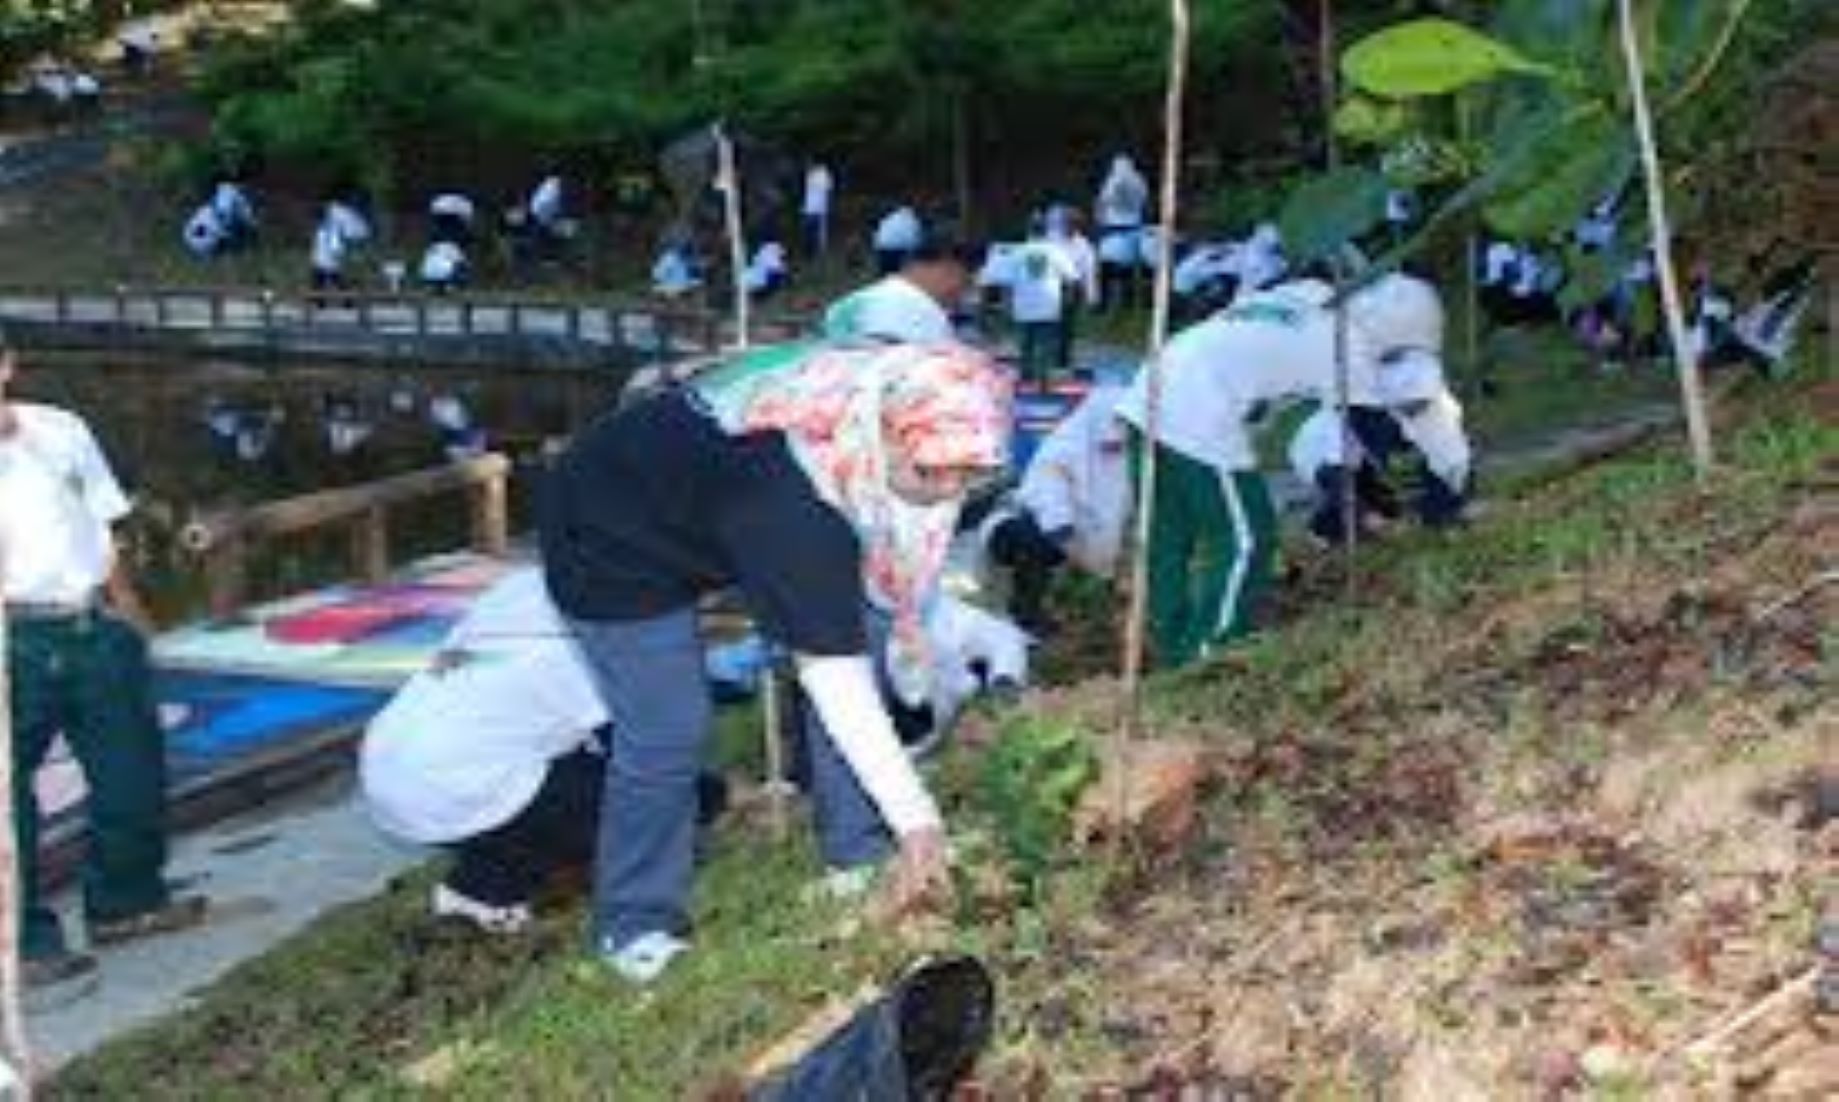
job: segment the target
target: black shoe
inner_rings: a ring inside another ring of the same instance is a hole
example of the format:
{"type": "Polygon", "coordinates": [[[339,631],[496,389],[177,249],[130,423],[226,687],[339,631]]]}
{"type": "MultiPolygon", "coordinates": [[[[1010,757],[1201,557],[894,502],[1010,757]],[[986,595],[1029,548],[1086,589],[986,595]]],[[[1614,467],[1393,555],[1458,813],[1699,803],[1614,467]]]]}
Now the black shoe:
{"type": "Polygon", "coordinates": [[[40,1011],[52,1009],[73,1002],[94,992],[99,985],[100,978],[97,960],[89,955],[61,949],[55,953],[23,957],[21,961],[21,973],[24,986],[24,1000],[29,1010],[40,1011]]]}
{"type": "Polygon", "coordinates": [[[174,898],[157,907],[130,915],[105,919],[91,918],[88,925],[92,944],[97,947],[116,945],[140,939],[189,929],[203,924],[209,916],[209,902],[204,896],[184,896],[174,898]]]}

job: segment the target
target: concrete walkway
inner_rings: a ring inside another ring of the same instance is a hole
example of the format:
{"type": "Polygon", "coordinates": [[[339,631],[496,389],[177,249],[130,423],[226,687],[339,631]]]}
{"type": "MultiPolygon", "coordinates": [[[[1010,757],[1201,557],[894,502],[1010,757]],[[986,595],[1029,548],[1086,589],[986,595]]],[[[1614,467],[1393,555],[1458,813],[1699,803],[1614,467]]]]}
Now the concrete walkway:
{"type": "MultiPolygon", "coordinates": [[[[208,894],[217,913],[213,921],[199,929],[104,951],[100,955],[102,980],[96,991],[63,1006],[28,1015],[28,1031],[36,1062],[49,1071],[117,1036],[183,1007],[193,994],[243,961],[262,954],[330,909],[377,894],[393,877],[423,860],[424,852],[392,844],[371,826],[349,781],[337,782],[176,840],[168,874],[187,891],[208,894]]],[[[66,891],[56,902],[73,934],[81,930],[75,894],[66,891]]]]}

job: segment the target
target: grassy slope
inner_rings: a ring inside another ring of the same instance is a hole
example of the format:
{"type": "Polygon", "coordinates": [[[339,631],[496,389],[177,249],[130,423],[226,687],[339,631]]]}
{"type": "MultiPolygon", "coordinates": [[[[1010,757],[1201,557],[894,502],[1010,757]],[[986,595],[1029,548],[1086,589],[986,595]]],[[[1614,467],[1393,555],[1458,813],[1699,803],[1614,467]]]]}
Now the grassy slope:
{"type": "MultiPolygon", "coordinates": [[[[1460,539],[1404,539],[1371,559],[1351,605],[1305,571],[1320,600],[1245,653],[1156,685],[1152,704],[1160,734],[1197,736],[1216,749],[1226,779],[1187,851],[1120,869],[1086,857],[1064,867],[1030,908],[985,885],[968,893],[959,925],[925,939],[984,951],[1004,982],[1006,1017],[989,1072],[1000,1087],[1051,1086],[1054,1095],[1152,1075],[1215,1077],[1251,1088],[1444,1088],[1516,1095],[1574,1071],[1584,1051],[1607,1087],[1680,1082],[1679,1061],[1648,1059],[1800,968],[1820,884],[1804,838],[1756,802],[1838,747],[1831,721],[1834,639],[1818,593],[1753,632],[1746,617],[1832,564],[1834,405],[1831,388],[1813,402],[1777,395],[1728,438],[1728,466],[1697,492],[1673,450],[1619,459],[1506,503],[1460,539]]],[[[850,936],[848,917],[798,901],[815,870],[810,854],[751,829],[728,829],[702,881],[700,951],[657,989],[636,993],[582,963],[578,903],[561,908],[530,945],[485,948],[426,928],[420,880],[338,914],[213,988],[195,1008],[74,1065],[55,1084],[62,1097],[188,1097],[408,1092],[412,1069],[459,1096],[671,1097],[718,1077],[817,1007],[885,973],[907,949],[884,936],[850,936]]],[[[1102,726],[1110,694],[1097,682],[1039,698],[1038,708],[1102,726]]],[[[979,808],[959,807],[958,824],[990,830],[979,808]]]]}

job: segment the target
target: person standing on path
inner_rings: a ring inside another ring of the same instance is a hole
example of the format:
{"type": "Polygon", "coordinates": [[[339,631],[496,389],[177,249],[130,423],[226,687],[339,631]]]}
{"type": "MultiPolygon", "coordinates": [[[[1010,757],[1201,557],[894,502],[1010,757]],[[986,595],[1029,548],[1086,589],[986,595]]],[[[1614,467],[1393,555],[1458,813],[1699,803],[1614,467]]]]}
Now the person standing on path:
{"type": "Polygon", "coordinates": [[[893,691],[909,705],[924,700],[933,663],[924,625],[963,499],[975,482],[1002,469],[1010,430],[1008,385],[993,361],[963,346],[764,347],[720,364],[692,384],[610,414],[581,433],[552,469],[545,485],[539,525],[548,590],[571,626],[608,710],[613,732],[596,864],[593,934],[596,951],[617,973],[640,983],[653,979],[688,945],[696,776],[712,723],[696,614],[702,596],[736,585],[767,638],[791,652],[825,736],[812,739],[813,800],[820,852],[834,873],[873,868],[895,847],[886,900],[898,914],[950,890],[940,811],[904,750],[879,692],[864,609],[875,608],[892,619],[884,666],[893,691]]]}
{"type": "Polygon", "coordinates": [[[807,257],[814,261],[822,257],[828,248],[835,179],[829,167],[823,163],[814,161],[808,166],[804,180],[801,210],[804,232],[804,243],[807,257]]]}
{"type": "Polygon", "coordinates": [[[60,734],[69,746],[87,784],[88,849],[82,881],[83,909],[92,945],[103,946],[198,925],[207,914],[202,896],[175,897],[161,874],[167,857],[165,740],[155,710],[147,645],[151,625],[114,544],[111,529],[131,508],[87,426],[77,415],[53,407],[14,401],[5,393],[17,370],[17,355],[0,332],[0,574],[8,618],[7,657],[13,729],[14,824],[18,846],[22,965],[26,989],[49,998],[80,994],[96,980],[96,960],[69,948],[58,915],[45,905],[37,882],[41,820],[33,779],[60,734]]]}

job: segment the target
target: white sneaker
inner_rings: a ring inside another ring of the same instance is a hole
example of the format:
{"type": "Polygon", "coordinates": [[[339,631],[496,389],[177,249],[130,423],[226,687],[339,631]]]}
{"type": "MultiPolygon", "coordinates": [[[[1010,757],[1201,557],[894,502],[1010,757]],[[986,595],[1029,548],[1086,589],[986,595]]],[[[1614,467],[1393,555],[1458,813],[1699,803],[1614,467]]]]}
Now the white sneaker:
{"type": "Polygon", "coordinates": [[[654,981],[675,958],[690,949],[687,941],[662,931],[654,931],[639,936],[616,951],[603,945],[602,959],[618,974],[629,981],[643,985],[654,981]]]}
{"type": "Polygon", "coordinates": [[[437,918],[455,918],[470,922],[484,932],[501,935],[519,933],[530,923],[532,915],[528,905],[494,906],[469,897],[443,884],[437,884],[433,892],[432,911],[437,918]]]}
{"type": "Polygon", "coordinates": [[[870,864],[844,868],[830,868],[819,882],[818,889],[820,896],[835,902],[848,902],[864,898],[872,892],[879,877],[880,869],[879,865],[870,864]]]}

